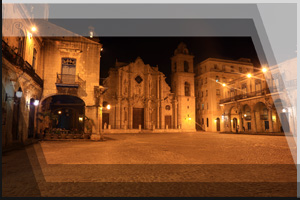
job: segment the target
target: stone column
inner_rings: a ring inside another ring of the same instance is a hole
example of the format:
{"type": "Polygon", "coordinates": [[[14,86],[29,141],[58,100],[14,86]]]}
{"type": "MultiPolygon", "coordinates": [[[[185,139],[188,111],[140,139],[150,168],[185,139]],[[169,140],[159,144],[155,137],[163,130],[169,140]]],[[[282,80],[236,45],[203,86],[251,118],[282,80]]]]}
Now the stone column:
{"type": "Polygon", "coordinates": [[[273,127],[272,114],[272,109],[269,109],[268,111],[269,125],[269,132],[273,132],[273,127]]]}
{"type": "Polygon", "coordinates": [[[243,128],[242,117],[242,113],[240,110],[239,115],[239,130],[237,131],[242,132],[243,132],[243,128]]]}
{"type": "Polygon", "coordinates": [[[256,121],[255,112],[252,108],[251,115],[251,131],[253,132],[257,132],[256,125],[256,121]]]}

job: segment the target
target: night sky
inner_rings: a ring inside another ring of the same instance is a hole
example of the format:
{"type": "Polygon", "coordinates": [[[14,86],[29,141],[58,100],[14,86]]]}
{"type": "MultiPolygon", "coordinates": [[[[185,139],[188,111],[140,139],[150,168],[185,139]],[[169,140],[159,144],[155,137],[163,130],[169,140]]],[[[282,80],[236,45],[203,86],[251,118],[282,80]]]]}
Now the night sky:
{"type": "Polygon", "coordinates": [[[174,54],[174,51],[180,42],[184,42],[189,50],[194,56],[194,65],[210,57],[236,60],[242,57],[251,59],[255,67],[259,67],[259,62],[251,37],[101,37],[99,42],[103,44],[103,49],[101,59],[101,78],[107,77],[109,68],[114,66],[116,59],[121,62],[134,62],[137,57],[140,56],[145,64],[150,64],[150,66],[154,66],[158,65],[159,70],[165,74],[167,78],[167,82],[170,86],[171,58],[174,54]]]}

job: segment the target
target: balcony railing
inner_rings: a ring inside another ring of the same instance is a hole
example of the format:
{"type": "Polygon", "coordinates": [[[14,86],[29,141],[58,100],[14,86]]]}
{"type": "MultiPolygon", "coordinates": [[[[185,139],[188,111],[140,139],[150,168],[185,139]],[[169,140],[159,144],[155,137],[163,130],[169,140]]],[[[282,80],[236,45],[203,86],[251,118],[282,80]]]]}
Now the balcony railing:
{"type": "Polygon", "coordinates": [[[78,75],[64,74],[57,74],[57,78],[56,83],[57,86],[66,87],[78,87],[79,85],[79,81],[80,79],[78,75]]]}
{"type": "Polygon", "coordinates": [[[220,100],[220,104],[231,102],[243,99],[250,98],[258,96],[262,96],[263,95],[277,92],[282,90],[282,88],[277,88],[273,87],[275,88],[268,88],[261,90],[249,93],[246,93],[233,96],[228,98],[222,99],[220,100]]]}
{"type": "Polygon", "coordinates": [[[14,65],[27,74],[38,84],[42,87],[43,87],[43,81],[35,72],[35,71],[31,65],[23,59],[20,55],[16,54],[13,50],[6,42],[2,40],[2,53],[3,57],[9,61],[10,63],[14,65]]]}

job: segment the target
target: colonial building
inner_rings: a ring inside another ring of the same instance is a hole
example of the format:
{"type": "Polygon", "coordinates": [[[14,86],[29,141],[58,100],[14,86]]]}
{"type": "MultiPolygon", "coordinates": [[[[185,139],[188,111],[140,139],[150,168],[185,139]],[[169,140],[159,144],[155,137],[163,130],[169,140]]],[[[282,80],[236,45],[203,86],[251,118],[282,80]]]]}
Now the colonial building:
{"type": "Polygon", "coordinates": [[[161,72],[158,71],[158,67],[152,67],[144,62],[139,56],[135,61],[136,62],[128,63],[116,62],[116,66],[109,71],[109,76],[104,82],[104,87],[108,88],[107,92],[104,95],[104,102],[108,102],[111,106],[111,110],[103,109],[103,127],[106,129],[146,129],[150,130],[155,129],[172,129],[176,127],[177,123],[177,119],[174,118],[175,114],[176,101],[173,93],[171,93],[170,88],[165,81],[165,75],[161,72]]]}
{"type": "Polygon", "coordinates": [[[225,131],[221,124],[222,122],[221,118],[222,112],[220,105],[220,100],[225,98],[225,94],[224,87],[230,82],[241,77],[245,77],[249,73],[253,73],[254,69],[253,65],[249,59],[242,58],[236,61],[232,60],[219,59],[213,58],[208,58],[195,66],[196,76],[195,75],[196,99],[196,110],[197,130],[214,131],[225,131]]]}
{"type": "Polygon", "coordinates": [[[100,69],[100,54],[102,46],[100,43],[75,34],[69,31],[48,22],[46,17],[44,20],[32,20],[33,13],[29,11],[27,7],[21,4],[5,4],[3,9],[4,15],[9,17],[3,21],[2,29],[3,33],[2,44],[2,147],[19,142],[25,142],[41,131],[38,116],[38,112],[48,112],[59,115],[58,123],[53,125],[53,127],[69,130],[76,129],[80,131],[84,131],[84,118],[87,117],[95,122],[92,132],[96,134],[91,139],[99,139],[101,117],[101,113],[99,107],[101,106],[100,97],[103,88],[99,85],[100,69]]]}
{"type": "Polygon", "coordinates": [[[195,106],[194,87],[193,56],[189,52],[185,44],[181,43],[175,51],[174,55],[171,59],[172,71],[172,93],[169,85],[166,83],[164,74],[158,70],[158,67],[153,67],[144,63],[139,56],[133,63],[126,63],[116,62],[116,66],[109,71],[109,76],[104,82],[104,86],[108,89],[104,96],[104,102],[111,104],[111,110],[103,109],[103,129],[109,129],[104,132],[115,132],[110,129],[131,129],[132,132],[135,129],[157,130],[182,131],[195,131],[195,106]]]}
{"type": "MultiPolygon", "coordinates": [[[[225,131],[236,131],[237,127],[239,132],[290,132],[296,134],[295,99],[291,98],[295,95],[296,79],[290,72],[280,72],[278,66],[274,66],[269,68],[262,68],[262,70],[245,77],[241,77],[230,82],[224,87],[224,98],[220,100],[220,105],[222,105],[222,117],[223,127],[225,131]]],[[[290,64],[295,64],[295,58],[286,63],[282,63],[279,65],[290,64]]],[[[286,65],[285,68],[289,68],[286,65]]]]}

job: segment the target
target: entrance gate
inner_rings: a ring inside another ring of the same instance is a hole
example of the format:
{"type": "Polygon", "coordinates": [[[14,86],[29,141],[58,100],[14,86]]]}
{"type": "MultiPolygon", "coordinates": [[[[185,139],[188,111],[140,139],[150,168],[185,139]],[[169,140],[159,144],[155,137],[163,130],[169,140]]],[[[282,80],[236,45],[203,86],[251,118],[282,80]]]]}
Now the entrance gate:
{"type": "Polygon", "coordinates": [[[138,129],[139,127],[140,124],[142,129],[144,128],[144,108],[133,108],[133,129],[138,129]]]}

